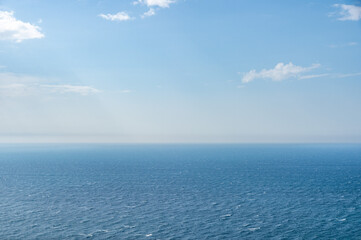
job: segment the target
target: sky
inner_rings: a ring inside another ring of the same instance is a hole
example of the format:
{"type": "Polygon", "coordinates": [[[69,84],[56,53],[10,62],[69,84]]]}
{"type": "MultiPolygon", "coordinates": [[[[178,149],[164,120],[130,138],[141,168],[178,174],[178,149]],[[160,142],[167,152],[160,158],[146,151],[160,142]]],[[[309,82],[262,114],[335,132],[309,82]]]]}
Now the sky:
{"type": "Polygon", "coordinates": [[[0,0],[0,142],[108,142],[131,143],[224,143],[361,142],[361,1],[256,0],[252,1],[230,0],[67,0],[58,1],[37,0],[0,0]]]}

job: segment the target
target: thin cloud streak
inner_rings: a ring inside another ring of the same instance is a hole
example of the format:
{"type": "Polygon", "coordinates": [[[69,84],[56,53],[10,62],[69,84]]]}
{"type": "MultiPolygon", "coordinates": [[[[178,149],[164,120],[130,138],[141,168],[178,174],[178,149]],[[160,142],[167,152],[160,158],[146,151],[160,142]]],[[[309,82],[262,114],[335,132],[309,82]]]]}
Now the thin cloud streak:
{"type": "Polygon", "coordinates": [[[331,75],[327,73],[323,73],[325,74],[320,74],[308,75],[300,76],[299,79],[306,79],[319,78],[329,76],[331,75]]]}
{"type": "Polygon", "coordinates": [[[100,17],[107,20],[114,21],[128,21],[133,19],[125,12],[119,12],[115,14],[99,14],[99,18],[100,17]]]}
{"type": "Polygon", "coordinates": [[[31,76],[11,73],[0,73],[0,97],[16,97],[33,96],[47,94],[64,94],[69,93],[79,94],[83,96],[100,93],[102,91],[91,86],[80,85],[66,84],[45,84],[50,81],[45,79],[31,76]]]}
{"type": "Polygon", "coordinates": [[[270,79],[273,81],[281,81],[286,79],[291,78],[299,77],[300,74],[311,70],[320,67],[320,64],[313,64],[312,66],[308,67],[303,67],[295,65],[291,62],[287,64],[285,64],[281,62],[276,65],[273,69],[264,69],[258,72],[256,70],[252,70],[247,73],[243,76],[242,81],[244,83],[248,83],[256,79],[270,79]]]}
{"type": "Polygon", "coordinates": [[[95,88],[88,86],[70,85],[42,85],[39,87],[47,88],[49,89],[53,92],[64,94],[65,93],[76,93],[84,96],[92,94],[100,93],[101,91],[95,88]]]}
{"type": "Polygon", "coordinates": [[[359,72],[357,73],[343,74],[339,74],[335,76],[338,78],[344,78],[357,76],[361,76],[361,72],[359,72]]]}
{"type": "Polygon", "coordinates": [[[135,5],[139,4],[143,4],[149,7],[153,7],[168,8],[169,8],[170,3],[171,4],[176,2],[172,0],[139,0],[132,3],[135,5]]]}

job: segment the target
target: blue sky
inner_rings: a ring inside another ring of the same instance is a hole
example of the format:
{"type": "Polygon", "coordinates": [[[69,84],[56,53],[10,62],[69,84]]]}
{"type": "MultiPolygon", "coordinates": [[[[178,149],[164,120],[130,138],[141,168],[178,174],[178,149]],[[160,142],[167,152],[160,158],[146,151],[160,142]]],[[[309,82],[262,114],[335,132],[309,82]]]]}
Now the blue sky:
{"type": "Polygon", "coordinates": [[[0,142],[361,142],[361,1],[307,1],[173,0],[112,0],[71,0],[57,1],[35,0],[0,0],[0,142]]]}

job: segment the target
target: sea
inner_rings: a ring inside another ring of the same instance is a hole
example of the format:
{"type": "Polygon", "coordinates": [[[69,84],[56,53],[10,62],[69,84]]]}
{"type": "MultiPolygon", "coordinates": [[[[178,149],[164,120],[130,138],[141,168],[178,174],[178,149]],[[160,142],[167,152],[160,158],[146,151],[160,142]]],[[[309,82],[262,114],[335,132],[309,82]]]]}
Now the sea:
{"type": "Polygon", "coordinates": [[[277,239],[361,239],[361,144],[356,144],[0,144],[0,239],[277,239]]]}

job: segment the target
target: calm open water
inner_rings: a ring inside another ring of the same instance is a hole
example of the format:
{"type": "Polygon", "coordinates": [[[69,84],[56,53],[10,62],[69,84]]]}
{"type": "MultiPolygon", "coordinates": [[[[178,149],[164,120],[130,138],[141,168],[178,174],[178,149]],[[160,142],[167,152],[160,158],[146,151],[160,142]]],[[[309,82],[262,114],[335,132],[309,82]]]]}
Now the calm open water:
{"type": "Polygon", "coordinates": [[[50,145],[0,145],[0,239],[317,239],[361,239],[361,145],[354,144],[308,145],[50,145]]]}

